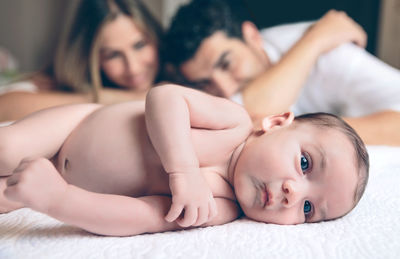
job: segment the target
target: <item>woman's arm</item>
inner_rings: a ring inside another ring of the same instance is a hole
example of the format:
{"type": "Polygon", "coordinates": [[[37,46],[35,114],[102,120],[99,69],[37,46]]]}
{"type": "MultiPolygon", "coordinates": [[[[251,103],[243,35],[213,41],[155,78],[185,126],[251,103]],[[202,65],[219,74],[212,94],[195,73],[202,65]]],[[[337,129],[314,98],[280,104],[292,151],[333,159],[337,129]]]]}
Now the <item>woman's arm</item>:
{"type": "MultiPolygon", "coordinates": [[[[21,118],[33,112],[46,108],[59,105],[94,102],[91,93],[72,93],[57,91],[49,91],[47,92],[40,92],[36,93],[26,92],[11,92],[1,95],[0,96],[0,121],[13,121],[21,118]]],[[[146,92],[138,92],[116,89],[110,89],[104,88],[100,93],[99,103],[104,104],[111,104],[121,102],[136,100],[144,100],[145,98],[146,92]]]]}
{"type": "Polygon", "coordinates": [[[0,96],[0,121],[12,121],[17,120],[29,114],[39,110],[54,106],[77,103],[82,103],[91,102],[91,98],[89,94],[72,94],[60,92],[41,92],[37,93],[25,92],[10,92],[0,96]]]}
{"type": "Polygon", "coordinates": [[[325,15],[307,31],[304,35],[282,58],[278,63],[269,68],[262,74],[248,85],[243,92],[243,100],[245,108],[248,110],[254,120],[259,119],[267,115],[278,114],[287,111],[296,100],[301,89],[318,58],[322,54],[336,47],[342,43],[352,41],[361,46],[365,46],[366,40],[366,35],[362,28],[344,13],[335,11],[330,11],[325,15]]]}

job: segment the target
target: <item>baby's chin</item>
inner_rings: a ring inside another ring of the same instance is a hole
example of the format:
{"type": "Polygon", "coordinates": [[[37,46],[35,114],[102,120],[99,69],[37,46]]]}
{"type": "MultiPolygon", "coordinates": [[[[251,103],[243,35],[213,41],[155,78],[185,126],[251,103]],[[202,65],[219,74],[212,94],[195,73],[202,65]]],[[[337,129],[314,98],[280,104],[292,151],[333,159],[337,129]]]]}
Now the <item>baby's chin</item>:
{"type": "Polygon", "coordinates": [[[249,219],[262,223],[270,224],[281,225],[293,225],[304,224],[304,222],[288,222],[276,220],[269,220],[265,219],[259,220],[249,217],[248,217],[249,219]]]}
{"type": "Polygon", "coordinates": [[[271,210],[271,214],[268,214],[270,213],[264,211],[262,216],[261,215],[255,211],[251,211],[251,212],[243,210],[244,215],[249,219],[252,220],[263,223],[281,225],[293,225],[302,224],[305,222],[295,219],[291,218],[285,218],[278,214],[273,214],[271,210]]]}

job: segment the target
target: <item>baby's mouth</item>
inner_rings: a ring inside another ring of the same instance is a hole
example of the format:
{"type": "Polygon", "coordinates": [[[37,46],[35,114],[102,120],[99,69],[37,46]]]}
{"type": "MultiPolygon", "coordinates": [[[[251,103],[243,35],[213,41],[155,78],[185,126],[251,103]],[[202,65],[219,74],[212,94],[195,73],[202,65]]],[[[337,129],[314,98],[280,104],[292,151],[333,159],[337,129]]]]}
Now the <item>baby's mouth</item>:
{"type": "Polygon", "coordinates": [[[268,189],[265,183],[255,178],[252,178],[252,181],[257,191],[256,194],[253,205],[259,204],[257,205],[261,207],[263,208],[267,207],[273,203],[272,198],[272,194],[268,189]]]}
{"type": "Polygon", "coordinates": [[[265,183],[262,190],[262,201],[264,202],[263,206],[264,208],[272,204],[272,194],[267,188],[265,183]]]}

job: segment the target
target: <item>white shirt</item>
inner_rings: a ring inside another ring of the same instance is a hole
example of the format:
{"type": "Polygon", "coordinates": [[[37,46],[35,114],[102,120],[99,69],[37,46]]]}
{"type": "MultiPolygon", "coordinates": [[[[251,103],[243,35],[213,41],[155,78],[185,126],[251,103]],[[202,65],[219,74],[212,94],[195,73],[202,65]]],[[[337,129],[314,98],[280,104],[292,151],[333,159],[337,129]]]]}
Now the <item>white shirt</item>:
{"type": "MultiPolygon", "coordinates": [[[[314,112],[327,112],[342,116],[361,116],[387,109],[400,111],[400,71],[384,63],[364,50],[351,43],[344,44],[333,50],[319,57],[299,95],[298,100],[290,109],[297,115],[314,112]]],[[[305,31],[312,23],[310,22],[299,23],[277,26],[265,29],[260,32],[264,40],[264,48],[272,64],[277,63],[280,59],[302,36],[305,31]]],[[[241,102],[240,94],[232,98],[234,101],[241,102]]]]}

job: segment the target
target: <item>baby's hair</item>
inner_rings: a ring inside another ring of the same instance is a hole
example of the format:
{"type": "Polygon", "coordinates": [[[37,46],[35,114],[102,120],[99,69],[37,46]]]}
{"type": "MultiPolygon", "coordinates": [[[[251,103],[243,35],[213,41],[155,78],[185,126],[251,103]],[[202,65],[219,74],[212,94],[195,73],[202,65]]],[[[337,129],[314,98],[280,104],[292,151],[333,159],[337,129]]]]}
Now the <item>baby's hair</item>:
{"type": "Polygon", "coordinates": [[[295,119],[296,122],[305,123],[310,123],[313,125],[320,127],[332,128],[341,131],[350,141],[353,145],[355,152],[356,163],[358,170],[358,176],[359,178],[354,196],[354,204],[353,208],[357,205],[363,194],[365,190],[368,181],[369,171],[369,156],[365,145],[361,138],[351,126],[339,117],[331,114],[325,113],[311,113],[298,116],[295,119]]]}

